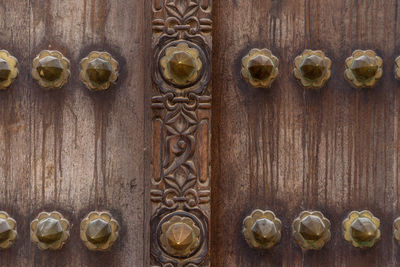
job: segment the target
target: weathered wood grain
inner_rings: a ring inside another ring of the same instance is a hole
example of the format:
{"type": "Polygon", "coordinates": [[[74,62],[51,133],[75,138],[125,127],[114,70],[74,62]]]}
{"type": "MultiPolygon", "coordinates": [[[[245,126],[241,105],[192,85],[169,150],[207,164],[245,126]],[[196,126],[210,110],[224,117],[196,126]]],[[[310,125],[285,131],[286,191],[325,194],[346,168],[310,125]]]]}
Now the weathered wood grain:
{"type": "Polygon", "coordinates": [[[148,216],[146,210],[145,175],[148,171],[145,163],[146,151],[150,136],[145,131],[150,105],[150,77],[146,61],[149,53],[151,31],[148,16],[151,4],[143,0],[130,1],[86,0],[52,1],[48,0],[12,1],[3,0],[0,4],[1,24],[0,46],[14,54],[20,61],[20,76],[10,90],[0,94],[0,209],[5,210],[18,221],[19,238],[13,249],[0,252],[0,266],[148,266],[148,216]],[[42,210],[58,210],[72,223],[71,238],[61,251],[40,252],[29,240],[29,222],[42,210]],[[91,210],[109,210],[121,224],[120,238],[111,251],[104,253],[94,253],[86,249],[79,237],[79,225],[82,218],[91,210]],[[89,92],[79,79],[79,61],[92,50],[109,51],[120,63],[120,76],[117,85],[106,92],[89,92]],[[71,79],[60,91],[43,91],[30,76],[32,59],[43,49],[57,49],[71,61],[71,79]]]}
{"type": "Polygon", "coordinates": [[[212,266],[398,266],[400,248],[393,239],[392,230],[393,219],[400,215],[399,204],[399,113],[399,82],[394,79],[393,70],[394,59],[399,54],[399,1],[392,0],[359,1],[345,0],[264,1],[227,0],[214,2],[213,75],[214,92],[213,100],[212,211],[212,266]],[[269,252],[257,252],[248,247],[241,234],[242,219],[255,208],[272,209],[283,222],[282,241],[269,252]],[[332,222],[332,239],[321,252],[304,252],[293,242],[290,229],[293,220],[303,210],[321,210],[332,222]],[[280,76],[270,90],[249,88],[240,78],[240,59],[253,47],[271,49],[274,54],[280,58],[280,76]],[[384,60],[384,76],[375,89],[356,91],[343,78],[344,61],[356,49],[374,49],[384,60]],[[292,76],[293,59],[306,48],[323,50],[332,61],[332,77],[325,88],[320,91],[304,90],[292,76]],[[354,249],[342,237],[341,223],[349,211],[368,209],[381,219],[383,238],[375,247],[365,250],[354,249]]]}

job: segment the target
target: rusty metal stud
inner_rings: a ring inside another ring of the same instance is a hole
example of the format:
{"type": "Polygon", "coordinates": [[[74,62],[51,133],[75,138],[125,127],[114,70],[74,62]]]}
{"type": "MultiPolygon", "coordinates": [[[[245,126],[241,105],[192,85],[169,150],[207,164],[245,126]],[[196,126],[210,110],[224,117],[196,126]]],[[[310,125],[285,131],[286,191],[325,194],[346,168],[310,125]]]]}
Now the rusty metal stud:
{"type": "Polygon", "coordinates": [[[80,77],[81,81],[86,85],[88,89],[96,91],[106,90],[117,80],[119,75],[118,71],[119,65],[117,61],[107,52],[103,52],[93,51],[86,57],[81,60],[80,65],[81,66],[80,77]]]}
{"type": "Polygon", "coordinates": [[[198,80],[202,71],[203,65],[199,55],[199,51],[195,48],[189,47],[187,43],[182,42],[174,46],[168,47],[165,52],[165,54],[160,60],[160,65],[164,78],[173,84],[177,86],[181,86],[185,87],[190,85],[198,80]]]}
{"type": "Polygon", "coordinates": [[[4,50],[0,50],[0,90],[1,90],[8,88],[18,75],[18,67],[17,69],[18,60],[9,53],[8,51],[4,50]]]}
{"type": "Polygon", "coordinates": [[[374,216],[370,211],[365,210],[360,212],[356,211],[352,211],[343,222],[343,226],[344,236],[345,240],[350,243],[355,247],[364,248],[374,246],[375,242],[379,240],[381,236],[380,227],[380,220],[374,216]]]}
{"type": "Polygon", "coordinates": [[[31,222],[30,229],[30,234],[32,242],[36,243],[41,250],[56,250],[61,249],[68,239],[70,226],[69,222],[64,218],[62,214],[56,211],[51,212],[42,212],[31,222]]]}
{"type": "Polygon", "coordinates": [[[187,217],[183,217],[176,215],[167,221],[162,224],[161,228],[160,243],[167,253],[173,256],[178,257],[186,257],[190,255],[199,247],[200,241],[200,229],[191,218],[187,217]]]}
{"type": "Polygon", "coordinates": [[[375,52],[371,50],[355,50],[352,55],[352,56],[346,59],[346,63],[345,78],[356,88],[373,87],[382,76],[383,71],[382,67],[383,63],[382,59],[378,56],[377,56],[375,52]]]}
{"type": "Polygon", "coordinates": [[[253,87],[261,87],[266,88],[270,87],[272,83],[279,73],[278,68],[279,62],[278,58],[273,55],[270,50],[266,49],[255,49],[250,50],[246,56],[242,58],[242,65],[241,74],[244,80],[249,83],[253,87]]]}
{"type": "Polygon", "coordinates": [[[39,54],[33,61],[32,76],[42,87],[47,88],[59,88],[63,86],[67,81],[70,75],[70,71],[69,69],[70,65],[69,60],[62,55],[59,51],[43,50],[39,54]]]}
{"type": "Polygon", "coordinates": [[[302,85],[307,88],[318,89],[324,86],[324,85],[331,75],[331,60],[325,56],[324,52],[317,50],[305,50],[302,54],[296,57],[294,62],[295,66],[293,71],[295,78],[297,78],[302,85]]]}
{"type": "Polygon", "coordinates": [[[294,238],[296,242],[302,249],[307,250],[318,250],[322,248],[329,240],[331,236],[330,227],[330,223],[328,219],[324,217],[322,213],[318,211],[303,211],[294,221],[292,225],[292,231],[294,238]]]}
{"type": "Polygon", "coordinates": [[[274,246],[278,242],[280,241],[281,235],[281,221],[277,218],[273,212],[268,210],[264,211],[257,209],[251,213],[251,215],[246,217],[243,222],[243,228],[242,232],[246,241],[250,247],[258,249],[268,249],[274,246]]]}
{"type": "Polygon", "coordinates": [[[0,211],[0,249],[6,249],[10,247],[14,242],[17,236],[17,234],[16,221],[12,218],[5,212],[4,211],[0,211]]]}
{"type": "Polygon", "coordinates": [[[88,214],[81,222],[80,229],[80,235],[81,239],[87,247],[88,249],[92,250],[101,251],[105,251],[111,248],[111,247],[118,238],[119,234],[119,224],[112,216],[109,212],[102,211],[104,212],[93,211],[88,214]]]}

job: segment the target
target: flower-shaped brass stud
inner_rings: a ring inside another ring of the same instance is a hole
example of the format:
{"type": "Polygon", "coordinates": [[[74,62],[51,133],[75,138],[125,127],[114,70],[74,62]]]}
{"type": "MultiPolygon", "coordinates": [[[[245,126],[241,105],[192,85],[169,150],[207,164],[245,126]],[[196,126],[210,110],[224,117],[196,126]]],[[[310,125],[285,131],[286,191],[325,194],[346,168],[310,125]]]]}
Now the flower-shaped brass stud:
{"type": "Polygon", "coordinates": [[[294,62],[295,66],[293,71],[294,75],[300,82],[304,87],[309,88],[318,89],[324,86],[324,85],[331,75],[331,60],[325,56],[324,52],[317,50],[305,50],[302,54],[296,57],[294,62]]]}
{"type": "Polygon", "coordinates": [[[200,241],[200,229],[191,218],[187,217],[183,217],[175,215],[166,222],[162,224],[161,229],[160,242],[164,250],[169,254],[176,257],[186,257],[190,255],[199,247],[200,241]]]}
{"type": "Polygon", "coordinates": [[[5,50],[0,50],[0,90],[5,89],[11,85],[11,84],[15,79],[18,75],[18,71],[17,66],[18,62],[16,58],[9,54],[9,52],[5,50]]]}
{"type": "Polygon", "coordinates": [[[70,69],[69,71],[70,64],[69,60],[62,55],[63,54],[57,51],[43,50],[39,54],[33,61],[32,77],[37,80],[40,85],[45,88],[59,88],[63,86],[67,81],[70,75],[70,69]]]}
{"type": "Polygon", "coordinates": [[[345,240],[350,243],[355,247],[364,248],[374,246],[375,242],[379,240],[381,236],[380,227],[380,220],[374,216],[370,211],[365,210],[360,212],[356,211],[352,211],[348,216],[343,222],[343,226],[344,236],[345,240]]]}
{"type": "Polygon", "coordinates": [[[258,87],[269,88],[274,80],[277,76],[279,72],[278,69],[279,62],[278,58],[273,55],[270,50],[266,49],[255,49],[250,50],[246,56],[242,58],[242,65],[241,74],[244,80],[250,84],[251,86],[256,88],[258,87]]]}
{"type": "Polygon", "coordinates": [[[65,244],[69,237],[69,230],[70,226],[68,221],[57,211],[49,212],[42,212],[31,222],[30,229],[30,234],[32,242],[36,243],[41,250],[56,250],[61,249],[64,244],[65,244]]]}
{"type": "Polygon", "coordinates": [[[355,50],[352,55],[352,56],[346,59],[346,63],[345,78],[356,88],[373,87],[376,83],[382,76],[383,71],[382,68],[383,61],[374,51],[370,50],[355,50]]]}
{"type": "Polygon", "coordinates": [[[112,216],[109,212],[101,212],[93,211],[88,214],[82,221],[80,227],[80,233],[81,239],[87,247],[88,249],[92,250],[101,251],[105,251],[111,248],[111,247],[118,238],[119,234],[119,224],[112,216]]]}
{"type": "Polygon", "coordinates": [[[81,60],[80,65],[81,66],[80,77],[81,81],[86,85],[88,89],[96,91],[107,90],[117,79],[119,75],[118,71],[119,65],[117,61],[107,52],[101,52],[93,51],[86,57],[81,60]]]}
{"type": "Polygon", "coordinates": [[[393,224],[393,233],[394,237],[398,242],[400,245],[400,217],[396,218],[393,224]]]}
{"type": "Polygon", "coordinates": [[[242,232],[246,241],[250,247],[258,249],[268,249],[275,245],[276,243],[280,241],[281,235],[281,221],[277,218],[273,212],[268,210],[264,211],[257,209],[251,213],[251,215],[246,217],[243,222],[243,228],[242,232]]]}
{"type": "Polygon", "coordinates": [[[302,249],[307,250],[311,249],[316,250],[320,250],[331,237],[330,228],[330,223],[328,219],[324,217],[322,213],[318,211],[303,211],[294,221],[292,225],[292,230],[294,238],[296,242],[302,249]]]}
{"type": "Polygon", "coordinates": [[[177,45],[166,48],[165,55],[161,58],[160,63],[162,74],[165,79],[177,86],[188,86],[192,84],[197,81],[200,76],[202,69],[202,62],[199,55],[199,51],[195,48],[190,48],[187,43],[182,42],[177,45]]]}
{"type": "Polygon", "coordinates": [[[14,242],[17,236],[16,221],[12,218],[5,212],[4,211],[0,211],[0,249],[6,249],[10,247],[14,242]]]}
{"type": "Polygon", "coordinates": [[[396,79],[400,80],[400,56],[398,56],[395,60],[395,75],[396,79]]]}

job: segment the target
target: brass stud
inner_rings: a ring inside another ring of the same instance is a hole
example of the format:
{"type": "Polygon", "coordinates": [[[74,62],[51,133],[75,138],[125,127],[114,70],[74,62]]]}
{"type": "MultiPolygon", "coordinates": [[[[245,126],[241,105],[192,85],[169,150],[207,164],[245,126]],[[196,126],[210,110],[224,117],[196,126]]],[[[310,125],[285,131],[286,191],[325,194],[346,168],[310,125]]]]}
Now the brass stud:
{"type": "Polygon", "coordinates": [[[396,218],[393,224],[393,233],[394,237],[400,245],[400,217],[399,217],[397,218],[396,218]]]}
{"type": "Polygon", "coordinates": [[[88,89],[96,91],[107,90],[111,85],[115,83],[119,75],[118,71],[119,65],[117,61],[107,52],[103,52],[93,51],[86,57],[81,60],[80,65],[81,66],[80,77],[81,81],[86,85],[88,89]]]}
{"type": "Polygon", "coordinates": [[[268,249],[274,246],[278,242],[280,241],[281,235],[281,221],[277,218],[273,212],[268,210],[264,211],[257,209],[251,213],[251,215],[246,217],[243,222],[243,228],[242,232],[246,241],[250,247],[258,249],[268,249]]]}
{"type": "Polygon", "coordinates": [[[371,50],[355,50],[352,55],[352,56],[346,59],[346,63],[345,78],[356,88],[373,87],[382,76],[383,71],[382,67],[383,63],[382,59],[378,56],[377,56],[375,52],[371,50]]]}
{"type": "Polygon", "coordinates": [[[17,234],[16,221],[12,218],[5,212],[4,211],[0,211],[0,249],[6,249],[10,247],[14,242],[16,240],[17,234]]]}
{"type": "Polygon", "coordinates": [[[8,51],[4,50],[0,50],[0,90],[3,90],[9,87],[14,80],[15,80],[18,75],[18,67],[17,69],[18,60],[9,53],[8,51]]]}
{"type": "Polygon", "coordinates": [[[66,58],[58,51],[43,50],[39,54],[33,61],[32,76],[42,87],[47,88],[59,88],[63,86],[67,81],[70,75],[70,69],[69,71],[70,64],[68,59],[66,58]]]}
{"type": "Polygon", "coordinates": [[[295,66],[293,71],[294,75],[300,82],[303,86],[307,88],[318,89],[324,86],[324,85],[331,75],[331,60],[325,56],[324,52],[317,50],[305,50],[302,54],[296,57],[294,62],[295,66]]]}
{"type": "Polygon", "coordinates": [[[111,247],[118,238],[119,234],[119,224],[112,216],[109,212],[101,212],[93,211],[88,214],[82,221],[80,227],[80,233],[81,239],[87,247],[88,249],[98,251],[105,251],[111,248],[111,247]]]}
{"type": "Polygon", "coordinates": [[[350,243],[355,247],[364,248],[374,246],[375,242],[379,240],[381,236],[380,227],[380,220],[374,216],[370,211],[365,210],[360,212],[356,211],[352,211],[348,216],[343,222],[343,226],[344,236],[345,240],[350,243]]]}
{"type": "Polygon", "coordinates": [[[330,223],[328,219],[324,217],[322,213],[318,211],[303,211],[294,221],[292,225],[292,231],[294,238],[296,242],[302,249],[307,250],[311,249],[314,250],[318,250],[322,248],[329,240],[331,236],[330,227],[330,223]]]}
{"type": "Polygon", "coordinates": [[[191,218],[187,217],[183,217],[175,215],[166,222],[162,224],[161,228],[160,243],[167,253],[173,256],[178,257],[186,257],[190,255],[199,247],[200,241],[200,229],[191,218]]]}
{"type": "Polygon", "coordinates": [[[261,87],[266,88],[270,87],[272,83],[275,79],[279,73],[278,68],[279,62],[278,58],[273,55],[270,50],[266,49],[255,49],[250,50],[246,56],[242,58],[242,65],[241,74],[244,80],[249,83],[253,87],[261,87]]]}
{"type": "Polygon", "coordinates": [[[197,81],[203,68],[201,58],[200,60],[199,51],[195,48],[189,47],[187,43],[182,42],[175,46],[169,47],[166,49],[165,54],[160,60],[160,64],[162,71],[162,73],[166,80],[178,86],[188,86],[197,81]]]}
{"type": "Polygon", "coordinates": [[[51,250],[56,250],[61,249],[68,239],[69,237],[69,231],[70,225],[68,221],[62,216],[62,214],[56,211],[48,213],[49,212],[42,212],[31,222],[30,229],[31,240],[38,245],[39,249],[44,250],[50,249],[51,250]]]}
{"type": "Polygon", "coordinates": [[[400,80],[400,56],[398,56],[395,60],[395,78],[399,80],[400,80]]]}

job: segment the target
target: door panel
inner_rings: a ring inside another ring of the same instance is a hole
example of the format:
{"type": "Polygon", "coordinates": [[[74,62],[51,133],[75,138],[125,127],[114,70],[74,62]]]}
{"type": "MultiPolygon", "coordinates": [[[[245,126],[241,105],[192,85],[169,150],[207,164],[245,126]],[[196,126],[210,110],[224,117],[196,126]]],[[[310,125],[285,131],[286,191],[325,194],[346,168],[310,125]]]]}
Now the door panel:
{"type": "Polygon", "coordinates": [[[334,266],[398,266],[400,248],[393,238],[392,225],[399,212],[398,200],[399,196],[399,126],[399,84],[393,76],[394,59],[398,56],[398,1],[318,1],[314,0],[298,1],[215,1],[214,6],[213,71],[214,91],[213,95],[212,194],[212,266],[334,266]],[[282,238],[280,243],[268,251],[256,251],[248,246],[241,233],[243,219],[256,208],[272,210],[282,221],[282,238]],[[294,243],[291,231],[291,223],[303,210],[319,210],[330,220],[332,237],[321,251],[303,251],[294,243]],[[241,59],[251,48],[268,48],[280,59],[279,70],[280,74],[270,89],[257,89],[249,87],[240,77],[241,59]],[[384,74],[377,86],[371,89],[356,90],[344,79],[345,61],[357,49],[371,49],[384,59],[384,74]],[[326,86],[320,90],[304,89],[293,76],[293,59],[305,49],[321,49],[332,61],[332,75],[326,86]],[[382,239],[369,249],[355,249],[343,239],[342,222],[350,211],[368,209],[381,220],[382,239]]]}
{"type": "Polygon", "coordinates": [[[0,93],[1,134],[0,143],[2,159],[0,165],[0,209],[7,211],[18,223],[18,238],[14,246],[1,252],[0,265],[5,266],[130,266],[134,263],[144,267],[148,265],[148,246],[144,237],[147,230],[145,191],[145,149],[150,137],[145,132],[147,111],[150,101],[145,89],[151,84],[145,62],[149,52],[149,21],[146,17],[151,5],[143,1],[108,1],[104,0],[82,1],[23,1],[13,2],[5,0],[0,6],[2,30],[0,45],[18,58],[20,75],[10,89],[0,93]],[[89,251],[80,240],[79,233],[80,222],[89,212],[96,210],[109,210],[121,226],[119,238],[110,251],[102,253],[89,251]],[[41,251],[30,241],[29,224],[40,211],[60,211],[71,224],[70,239],[60,251],[41,251]],[[79,61],[92,51],[107,51],[119,62],[120,74],[118,81],[111,89],[103,92],[90,92],[79,79],[79,61]],[[44,90],[31,78],[32,60],[40,51],[45,49],[58,50],[71,61],[71,76],[66,86],[56,90],[44,90]]]}

